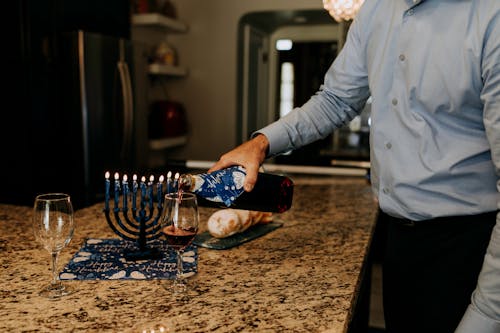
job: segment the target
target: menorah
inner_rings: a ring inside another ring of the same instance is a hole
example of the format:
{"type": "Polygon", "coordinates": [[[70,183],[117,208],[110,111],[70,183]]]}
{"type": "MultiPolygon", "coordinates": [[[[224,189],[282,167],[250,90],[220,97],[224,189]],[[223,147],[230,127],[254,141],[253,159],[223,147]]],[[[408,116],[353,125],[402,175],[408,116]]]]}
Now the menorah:
{"type": "Polygon", "coordinates": [[[128,250],[124,254],[126,260],[140,260],[159,259],[162,255],[156,248],[148,246],[148,243],[161,237],[161,223],[160,219],[163,208],[163,195],[177,191],[179,175],[177,172],[172,179],[172,174],[169,170],[166,180],[162,174],[159,178],[155,187],[155,177],[151,175],[146,183],[146,177],[142,176],[139,182],[137,175],[133,174],[131,188],[128,181],[128,176],[124,174],[121,180],[118,171],[114,175],[114,183],[111,187],[110,172],[105,172],[105,206],[104,211],[108,224],[115,233],[123,239],[132,242],[136,243],[136,248],[128,250]],[[112,194],[114,198],[114,206],[110,210],[110,200],[112,194]],[[153,205],[156,197],[156,209],[153,205]]]}

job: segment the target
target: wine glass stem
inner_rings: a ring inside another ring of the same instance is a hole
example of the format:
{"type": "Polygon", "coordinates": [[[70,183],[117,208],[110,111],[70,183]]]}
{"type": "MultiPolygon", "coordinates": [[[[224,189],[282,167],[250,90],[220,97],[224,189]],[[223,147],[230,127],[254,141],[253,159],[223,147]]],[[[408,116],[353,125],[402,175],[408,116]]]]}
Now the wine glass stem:
{"type": "Polygon", "coordinates": [[[52,260],[52,284],[55,285],[58,283],[57,265],[58,257],[58,252],[52,252],[51,256],[52,260]]]}
{"type": "Polygon", "coordinates": [[[176,277],[177,283],[180,283],[182,278],[182,270],[183,272],[182,265],[182,252],[178,250],[176,250],[177,264],[177,273],[176,277]]]}

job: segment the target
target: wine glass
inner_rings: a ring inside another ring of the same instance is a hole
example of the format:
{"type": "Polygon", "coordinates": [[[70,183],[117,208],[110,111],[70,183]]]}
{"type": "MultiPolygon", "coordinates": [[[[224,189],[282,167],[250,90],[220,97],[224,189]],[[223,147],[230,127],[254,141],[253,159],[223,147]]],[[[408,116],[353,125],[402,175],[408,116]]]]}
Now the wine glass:
{"type": "Polygon", "coordinates": [[[73,289],[61,283],[58,277],[57,264],[60,251],[69,243],[72,238],[74,231],[73,207],[69,195],[62,193],[49,193],[38,195],[35,199],[34,205],[33,224],[34,233],[37,240],[51,255],[52,267],[52,280],[50,284],[42,289],[39,294],[44,297],[53,299],[73,293],[73,289]]]}
{"type": "Polygon", "coordinates": [[[162,225],[162,232],[169,247],[175,250],[177,262],[177,270],[176,275],[170,285],[166,286],[167,289],[171,290],[178,299],[185,302],[189,300],[187,283],[183,277],[182,254],[184,250],[193,240],[198,230],[199,216],[196,195],[192,193],[174,192],[169,194],[165,195],[164,204],[161,221],[162,225]]]}

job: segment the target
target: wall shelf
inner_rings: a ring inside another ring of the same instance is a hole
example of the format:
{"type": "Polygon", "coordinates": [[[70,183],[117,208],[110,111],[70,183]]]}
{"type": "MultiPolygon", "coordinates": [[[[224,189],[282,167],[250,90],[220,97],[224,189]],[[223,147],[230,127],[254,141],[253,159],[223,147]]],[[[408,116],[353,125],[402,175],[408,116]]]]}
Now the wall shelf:
{"type": "Polygon", "coordinates": [[[156,13],[146,13],[144,14],[134,14],[132,17],[132,24],[135,26],[153,27],[157,27],[172,32],[177,32],[181,33],[186,32],[188,28],[186,24],[179,20],[170,18],[160,14],[156,13]]]}
{"type": "Polygon", "coordinates": [[[149,65],[148,70],[149,74],[154,75],[161,75],[176,76],[180,77],[188,75],[187,74],[187,69],[183,67],[168,65],[154,63],[149,65]]]}
{"type": "Polygon", "coordinates": [[[154,150],[159,150],[181,146],[187,143],[187,136],[181,136],[177,137],[172,137],[159,139],[155,139],[149,140],[149,144],[151,149],[154,150]]]}
{"type": "MultiPolygon", "coordinates": [[[[153,57],[152,50],[156,50],[159,44],[164,41],[169,34],[184,33],[188,32],[188,25],[180,19],[173,18],[157,13],[146,13],[142,14],[135,14],[131,16],[132,26],[132,40],[139,42],[141,46],[150,50],[144,52],[144,56],[149,53],[149,58],[153,57]]],[[[163,96],[165,87],[162,85],[155,84],[158,79],[162,79],[180,78],[186,76],[188,72],[187,68],[180,66],[169,65],[161,63],[150,63],[140,69],[146,72],[149,76],[147,84],[147,91],[146,98],[149,105],[159,96],[163,96]]],[[[188,135],[180,135],[182,136],[153,139],[146,138],[148,149],[148,164],[150,167],[155,166],[161,166],[165,164],[164,150],[184,146],[188,141],[188,135]]],[[[150,114],[144,116],[149,118],[150,114]]]]}

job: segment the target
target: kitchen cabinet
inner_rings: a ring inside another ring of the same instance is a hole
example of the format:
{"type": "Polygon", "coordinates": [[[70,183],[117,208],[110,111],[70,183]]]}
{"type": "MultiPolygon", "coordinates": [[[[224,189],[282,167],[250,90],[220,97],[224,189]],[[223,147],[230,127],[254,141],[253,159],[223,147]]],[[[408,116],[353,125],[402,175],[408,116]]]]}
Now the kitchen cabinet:
{"type": "MultiPolygon", "coordinates": [[[[132,39],[138,43],[143,43],[143,48],[148,54],[144,56],[149,57],[149,64],[147,70],[150,77],[147,88],[148,100],[150,105],[161,96],[166,94],[162,80],[168,80],[172,78],[182,78],[188,74],[187,68],[179,65],[178,59],[172,64],[162,63],[153,61],[156,47],[157,48],[160,43],[165,42],[170,34],[186,33],[188,29],[188,25],[181,20],[170,18],[158,13],[147,13],[143,14],[134,14],[132,17],[132,39]]],[[[187,136],[179,136],[175,137],[170,137],[149,139],[149,148],[154,156],[154,152],[183,145],[187,142],[187,136]]]]}

